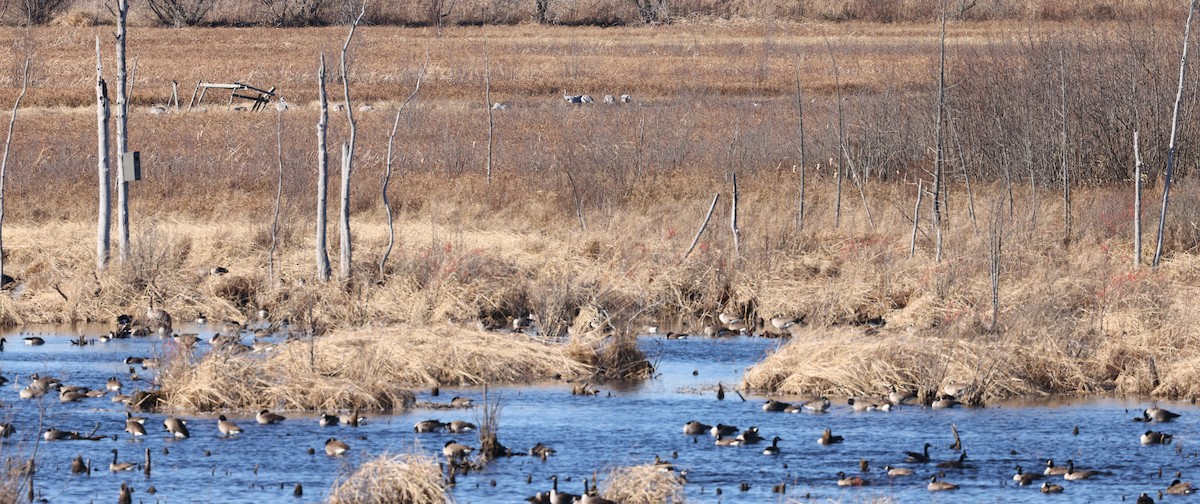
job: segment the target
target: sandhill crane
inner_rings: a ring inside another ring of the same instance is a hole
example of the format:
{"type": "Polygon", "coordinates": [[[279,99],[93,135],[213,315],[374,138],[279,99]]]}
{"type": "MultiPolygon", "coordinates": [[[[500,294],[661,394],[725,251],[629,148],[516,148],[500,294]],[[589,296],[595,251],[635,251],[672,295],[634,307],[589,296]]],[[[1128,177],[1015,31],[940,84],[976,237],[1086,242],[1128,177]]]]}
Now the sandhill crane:
{"type": "Polygon", "coordinates": [[[572,95],[568,94],[564,88],[563,93],[563,97],[566,102],[570,104],[579,104],[584,103],[583,100],[584,95],[572,95]]]}
{"type": "Polygon", "coordinates": [[[616,100],[613,95],[609,94],[606,94],[603,99],[603,103],[608,105],[612,105],[616,103],[616,100]]]}

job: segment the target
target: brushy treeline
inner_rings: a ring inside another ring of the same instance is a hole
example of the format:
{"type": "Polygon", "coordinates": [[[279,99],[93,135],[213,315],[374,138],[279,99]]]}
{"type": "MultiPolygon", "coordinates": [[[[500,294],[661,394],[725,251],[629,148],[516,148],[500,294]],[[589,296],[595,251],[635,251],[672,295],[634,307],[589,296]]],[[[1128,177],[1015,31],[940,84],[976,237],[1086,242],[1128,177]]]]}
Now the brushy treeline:
{"type": "MultiPolygon", "coordinates": [[[[365,20],[368,24],[416,26],[504,25],[528,22],[551,24],[607,26],[670,23],[684,20],[752,18],[788,21],[904,23],[936,21],[943,2],[938,0],[667,0],[418,0],[403,2],[368,2],[365,20]]],[[[343,23],[356,17],[360,3],[355,0],[147,0],[131,6],[134,23],[168,26],[214,25],[219,26],[315,26],[343,23]]],[[[956,19],[975,21],[1024,20],[1039,21],[1107,21],[1137,18],[1149,10],[1170,10],[1175,6],[1168,0],[1101,1],[1079,0],[943,0],[947,13],[956,19]]],[[[4,4],[0,17],[9,24],[32,25],[54,22],[79,26],[112,23],[103,5],[83,0],[27,0],[4,4]]]]}

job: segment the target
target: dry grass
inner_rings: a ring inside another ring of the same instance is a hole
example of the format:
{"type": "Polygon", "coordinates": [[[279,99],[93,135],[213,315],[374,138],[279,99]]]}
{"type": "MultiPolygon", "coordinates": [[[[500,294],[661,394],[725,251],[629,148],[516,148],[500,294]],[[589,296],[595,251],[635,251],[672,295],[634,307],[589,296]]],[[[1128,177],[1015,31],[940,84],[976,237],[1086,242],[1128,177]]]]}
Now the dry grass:
{"type": "Polygon", "coordinates": [[[660,504],[684,502],[684,480],[673,471],[667,471],[652,464],[635,466],[618,467],[608,473],[602,486],[601,495],[606,499],[627,504],[660,504]]]}
{"type": "Polygon", "coordinates": [[[210,411],[228,408],[251,410],[263,407],[303,410],[388,410],[405,408],[412,403],[411,388],[434,385],[473,386],[488,384],[523,383],[549,379],[591,377],[595,368],[571,359],[563,346],[534,340],[522,334],[504,334],[445,326],[425,327],[397,326],[338,331],[311,341],[295,340],[268,351],[266,355],[209,352],[196,363],[184,357],[175,358],[159,379],[163,389],[164,407],[187,410],[210,411]]]}
{"type": "Polygon", "coordinates": [[[401,504],[439,504],[452,502],[443,483],[438,462],[435,458],[415,454],[394,455],[384,454],[366,461],[350,474],[336,482],[329,495],[330,503],[349,504],[388,503],[401,504]]]}

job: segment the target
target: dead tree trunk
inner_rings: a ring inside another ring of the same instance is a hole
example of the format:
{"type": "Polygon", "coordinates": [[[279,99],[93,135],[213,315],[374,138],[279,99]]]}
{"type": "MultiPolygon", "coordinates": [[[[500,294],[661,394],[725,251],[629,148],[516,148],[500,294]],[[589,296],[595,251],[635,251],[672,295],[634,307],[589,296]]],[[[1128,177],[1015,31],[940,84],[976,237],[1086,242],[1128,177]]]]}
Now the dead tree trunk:
{"type": "Polygon", "coordinates": [[[735,260],[740,260],[741,254],[740,239],[741,235],[738,223],[738,214],[739,192],[737,182],[737,174],[735,170],[732,174],[731,213],[731,230],[733,238],[735,254],[735,260]]]}
{"type": "Polygon", "coordinates": [[[125,179],[124,153],[128,151],[127,115],[128,111],[126,59],[126,21],[128,10],[128,0],[118,0],[116,47],[117,83],[115,120],[116,124],[116,156],[118,176],[118,222],[119,256],[122,263],[127,259],[129,251],[129,218],[128,211],[129,205],[128,196],[129,184],[125,179]]]}
{"type": "Polygon", "coordinates": [[[932,206],[933,223],[935,234],[935,261],[940,263],[942,259],[943,246],[941,204],[944,168],[944,138],[943,125],[945,114],[945,43],[946,9],[945,0],[943,0],[942,5],[939,62],[939,69],[935,126],[936,147],[935,162],[933,171],[932,206]]]}
{"type": "Polygon", "coordinates": [[[842,97],[840,85],[840,74],[836,58],[832,52],[828,38],[825,39],[827,50],[832,62],[835,80],[835,97],[837,101],[838,119],[838,158],[835,167],[836,190],[835,199],[835,212],[834,227],[837,228],[840,224],[843,169],[842,163],[844,158],[844,120],[842,110],[842,97]]]}
{"type": "Polygon", "coordinates": [[[1187,58],[1190,35],[1191,22],[1196,0],[1191,0],[1189,4],[1189,13],[1186,21],[1184,41],[1179,72],[1179,80],[1172,118],[1172,123],[1165,176],[1162,195],[1162,200],[1158,225],[1156,249],[1152,264],[1156,269],[1159,265],[1162,253],[1165,221],[1169,200],[1169,193],[1172,179],[1176,149],[1176,136],[1180,103],[1182,98],[1183,88],[1185,80],[1187,58]]]}
{"type": "Polygon", "coordinates": [[[277,126],[276,130],[277,150],[277,187],[271,231],[271,243],[269,251],[268,264],[268,272],[269,284],[272,288],[275,286],[274,273],[274,259],[277,246],[281,200],[282,200],[283,172],[282,147],[283,115],[282,107],[277,113],[277,126]]]}
{"type": "Polygon", "coordinates": [[[96,266],[98,271],[105,268],[110,258],[111,204],[109,142],[109,103],[106,83],[102,75],[102,63],[99,36],[96,37],[97,77],[96,91],[97,95],[98,171],[98,203],[97,250],[96,266]]]}
{"type": "Polygon", "coordinates": [[[796,83],[798,124],[799,148],[799,191],[797,205],[797,232],[803,231],[803,227],[805,214],[805,197],[806,169],[805,165],[806,157],[805,144],[803,94],[802,87],[799,76],[799,72],[797,69],[796,83]]]}
{"type": "Polygon", "coordinates": [[[917,191],[917,195],[913,217],[913,225],[910,242],[910,258],[915,257],[915,251],[916,239],[919,228],[919,215],[921,202],[923,194],[922,180],[918,178],[917,191]]]}
{"type": "Polygon", "coordinates": [[[378,264],[380,279],[384,277],[386,263],[394,246],[395,240],[393,217],[388,197],[388,191],[390,180],[393,170],[393,152],[394,138],[397,132],[402,113],[408,103],[412,101],[419,91],[428,63],[428,56],[418,73],[417,80],[413,91],[397,110],[392,129],[388,138],[387,155],[385,165],[385,171],[382,177],[381,190],[382,202],[387,216],[388,232],[388,244],[378,264]]]}
{"type": "Polygon", "coordinates": [[[1062,178],[1063,216],[1064,235],[1062,240],[1064,247],[1069,246],[1071,239],[1072,218],[1071,207],[1071,183],[1067,152],[1068,130],[1066,92],[1066,83],[1065,60],[1061,47],[1059,51],[1060,67],[1060,113],[1061,119],[1060,152],[1062,178]]]}
{"type": "Polygon", "coordinates": [[[1142,246],[1142,231],[1141,227],[1142,205],[1142,162],[1139,145],[1139,135],[1138,131],[1134,131],[1133,136],[1133,142],[1135,161],[1134,186],[1134,208],[1133,225],[1134,237],[1133,264],[1135,268],[1140,267],[1142,246]]]}
{"type": "MultiPolygon", "coordinates": [[[[18,109],[21,102],[26,94],[28,82],[28,76],[30,60],[26,58],[22,73],[22,89],[15,102],[11,113],[2,157],[0,157],[0,279],[4,278],[5,255],[3,245],[3,225],[5,209],[6,179],[7,163],[18,109]]],[[[4,280],[0,280],[0,288],[5,284],[4,280]]]]}
{"type": "Polygon", "coordinates": [[[340,73],[343,84],[345,107],[349,128],[349,143],[343,143],[342,152],[341,198],[340,213],[340,272],[343,279],[350,279],[351,275],[352,253],[352,242],[349,215],[350,184],[352,171],[352,166],[356,137],[356,122],[353,115],[353,109],[350,98],[347,62],[347,53],[355,31],[365,12],[365,2],[362,9],[353,23],[341,50],[340,73]]]}
{"type": "Polygon", "coordinates": [[[327,229],[328,160],[327,143],[328,105],[325,81],[326,64],[322,53],[318,70],[318,80],[320,111],[317,127],[318,146],[317,195],[315,251],[316,255],[316,273],[319,281],[329,281],[331,270],[327,249],[326,233],[327,229]]]}
{"type": "Polygon", "coordinates": [[[491,82],[489,62],[485,54],[484,64],[485,66],[485,105],[487,109],[488,118],[487,141],[486,172],[487,184],[490,185],[492,179],[493,161],[493,139],[494,123],[493,110],[490,98],[490,86],[491,82]]]}

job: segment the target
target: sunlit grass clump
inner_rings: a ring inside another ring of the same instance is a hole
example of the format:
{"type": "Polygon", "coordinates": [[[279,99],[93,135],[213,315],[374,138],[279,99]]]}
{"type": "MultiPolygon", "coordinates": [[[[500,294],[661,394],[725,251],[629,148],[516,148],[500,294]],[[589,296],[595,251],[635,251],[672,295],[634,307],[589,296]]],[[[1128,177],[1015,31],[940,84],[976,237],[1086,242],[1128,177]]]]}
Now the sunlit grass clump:
{"type": "Polygon", "coordinates": [[[684,480],[676,472],[667,470],[654,464],[620,467],[613,469],[604,480],[601,496],[612,501],[627,504],[667,504],[684,502],[684,480]]]}
{"type": "Polygon", "coordinates": [[[411,454],[395,455],[384,454],[366,461],[352,473],[338,481],[330,492],[329,502],[336,504],[440,504],[451,502],[442,479],[438,461],[431,457],[411,454]]]}

